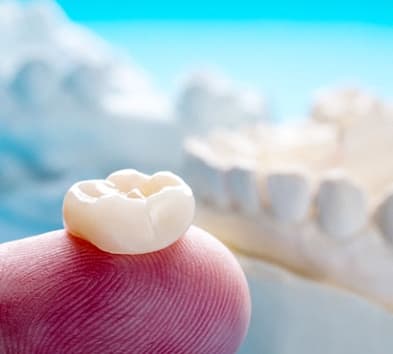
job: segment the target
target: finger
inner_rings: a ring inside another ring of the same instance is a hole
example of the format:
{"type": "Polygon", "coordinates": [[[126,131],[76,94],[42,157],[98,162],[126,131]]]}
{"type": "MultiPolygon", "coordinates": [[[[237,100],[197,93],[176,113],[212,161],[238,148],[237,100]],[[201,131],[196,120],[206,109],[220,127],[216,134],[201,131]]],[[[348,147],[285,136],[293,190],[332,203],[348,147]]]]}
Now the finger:
{"type": "Polygon", "coordinates": [[[154,253],[142,255],[115,255],[103,252],[86,242],[68,235],[62,230],[0,245],[0,353],[30,353],[158,353],[235,353],[246,333],[250,315],[250,303],[248,289],[243,273],[231,253],[218,241],[202,230],[191,226],[183,238],[170,247],[154,253]]]}

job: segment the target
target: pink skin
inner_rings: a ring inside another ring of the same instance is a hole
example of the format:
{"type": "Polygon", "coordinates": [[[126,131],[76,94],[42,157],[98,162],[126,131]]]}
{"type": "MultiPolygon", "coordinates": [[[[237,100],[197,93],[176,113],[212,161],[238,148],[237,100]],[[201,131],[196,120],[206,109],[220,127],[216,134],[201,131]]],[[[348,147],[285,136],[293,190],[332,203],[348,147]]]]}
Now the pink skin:
{"type": "Polygon", "coordinates": [[[89,243],[69,235],[61,230],[0,245],[0,353],[8,354],[99,353],[194,353],[230,354],[236,352],[246,334],[250,316],[250,299],[247,285],[243,272],[232,254],[218,241],[201,229],[192,226],[182,239],[166,249],[146,255],[127,256],[104,253],[89,243]]]}

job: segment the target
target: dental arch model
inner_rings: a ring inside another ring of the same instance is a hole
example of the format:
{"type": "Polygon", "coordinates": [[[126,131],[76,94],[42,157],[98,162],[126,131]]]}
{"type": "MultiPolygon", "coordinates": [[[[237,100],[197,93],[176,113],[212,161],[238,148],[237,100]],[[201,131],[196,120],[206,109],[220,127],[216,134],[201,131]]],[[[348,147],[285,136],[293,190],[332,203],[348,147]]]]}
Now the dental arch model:
{"type": "Polygon", "coordinates": [[[65,228],[73,235],[89,241],[102,250],[117,254],[142,254],[156,251],[169,246],[180,238],[190,226],[194,216],[195,203],[192,191],[188,185],[179,177],[169,172],[159,172],[151,176],[146,175],[130,168],[112,173],[106,180],[91,180],[79,182],[73,185],[66,194],[64,199],[63,212],[65,228]]]}
{"type": "Polygon", "coordinates": [[[261,124],[232,131],[217,131],[204,138],[192,137],[185,141],[185,172],[197,198],[196,224],[210,231],[241,254],[269,261],[302,275],[320,282],[349,290],[392,311],[393,307],[393,225],[393,199],[390,186],[392,182],[393,167],[386,158],[386,152],[393,148],[391,137],[393,133],[393,114],[388,104],[362,91],[350,88],[331,92],[319,96],[312,110],[314,121],[310,120],[303,123],[276,126],[261,124]]]}

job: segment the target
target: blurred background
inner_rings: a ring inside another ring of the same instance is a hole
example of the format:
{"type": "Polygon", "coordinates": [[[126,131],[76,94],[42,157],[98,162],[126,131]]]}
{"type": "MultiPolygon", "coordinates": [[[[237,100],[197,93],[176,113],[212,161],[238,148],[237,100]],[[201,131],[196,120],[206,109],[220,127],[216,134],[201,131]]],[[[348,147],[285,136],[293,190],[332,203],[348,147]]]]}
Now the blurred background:
{"type": "Polygon", "coordinates": [[[312,93],[323,85],[350,83],[367,87],[381,94],[391,96],[392,88],[392,74],[390,68],[393,52],[392,36],[393,26],[392,4],[388,1],[365,2],[347,1],[344,6],[340,0],[319,4],[309,1],[291,1],[263,2],[248,0],[244,2],[210,1],[189,2],[173,1],[162,4],[117,2],[113,3],[102,2],[93,6],[88,2],[76,5],[71,1],[58,2],[71,18],[89,27],[103,38],[125,51],[151,74],[159,88],[172,95],[176,93],[179,79],[191,71],[205,69],[227,75],[234,81],[253,86],[261,90],[274,105],[275,119],[287,119],[306,112],[312,93]]]}
{"type": "MultiPolygon", "coordinates": [[[[61,226],[60,197],[64,190],[57,183],[65,186],[79,177],[104,175],[113,168],[128,165],[151,170],[162,168],[178,169],[182,137],[195,131],[198,127],[184,125],[181,133],[174,132],[172,121],[187,121],[179,112],[192,85],[209,86],[231,85],[233,95],[251,91],[255,120],[292,121],[307,116],[315,90],[325,86],[355,85],[369,89],[385,98],[391,97],[393,90],[393,16],[390,2],[381,0],[365,3],[335,1],[323,4],[307,1],[253,2],[191,2],[172,1],[164,3],[124,2],[23,1],[19,2],[1,0],[0,6],[0,160],[4,166],[0,174],[0,204],[0,239],[4,241],[61,226]],[[168,137],[157,152],[154,134],[164,129],[168,137]],[[126,142],[119,138],[130,121],[132,133],[126,142]],[[51,185],[60,196],[49,206],[53,194],[51,185]],[[24,192],[15,197],[9,195],[25,188],[24,192]],[[158,120],[160,127],[148,126],[158,120]],[[28,183],[33,183],[35,188],[26,188],[28,183]],[[138,131],[143,131],[146,137],[142,138],[138,131]],[[40,181],[46,181],[42,191],[40,181]]],[[[213,126],[225,125],[226,118],[216,115],[206,118],[213,126]]],[[[230,124],[243,124],[240,113],[239,120],[230,124]]]]}
{"type": "MultiPolygon", "coordinates": [[[[102,178],[115,169],[131,167],[150,172],[166,168],[181,173],[182,169],[184,139],[192,135],[206,136],[213,129],[223,127],[235,130],[245,124],[296,122],[309,116],[316,91],[324,87],[349,86],[365,88],[386,102],[393,98],[393,3],[387,0],[363,1],[332,1],[320,3],[311,0],[266,2],[245,0],[238,2],[200,0],[196,1],[137,2],[121,1],[0,1],[0,243],[62,227],[61,211],[62,197],[71,184],[83,178],[102,178]]],[[[243,353],[321,353],[308,338],[287,333],[288,344],[278,346],[277,333],[269,329],[269,324],[253,322],[251,334],[243,349],[243,353]],[[260,347],[256,338],[259,333],[271,346],[260,347]],[[302,348],[302,339],[311,345],[302,348]],[[300,346],[291,348],[293,342],[300,346]]],[[[256,306],[256,310],[267,311],[267,302],[256,306]]],[[[333,344],[329,353],[339,353],[333,344]]],[[[290,320],[281,312],[282,321],[290,320]]],[[[342,353],[353,353],[348,349],[342,353]]]]}

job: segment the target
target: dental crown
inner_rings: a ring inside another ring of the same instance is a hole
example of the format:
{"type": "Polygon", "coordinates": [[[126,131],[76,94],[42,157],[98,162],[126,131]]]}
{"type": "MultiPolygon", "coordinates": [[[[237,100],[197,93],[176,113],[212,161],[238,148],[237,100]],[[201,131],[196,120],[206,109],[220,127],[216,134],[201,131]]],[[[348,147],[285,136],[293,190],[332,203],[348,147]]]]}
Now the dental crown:
{"type": "Polygon", "coordinates": [[[132,169],[116,171],[104,180],[90,180],[78,182],[69,189],[65,196],[63,206],[63,213],[64,225],[68,232],[74,236],[87,240],[103,251],[116,254],[140,254],[152,252],[168,247],[179,239],[190,226],[194,216],[195,202],[191,188],[179,177],[169,172],[160,172],[149,176],[132,169]]]}

